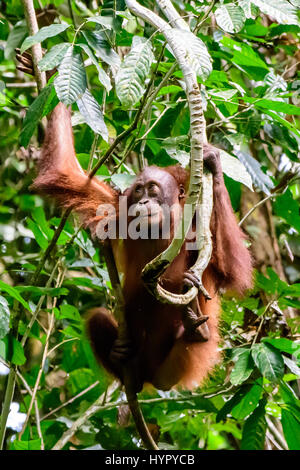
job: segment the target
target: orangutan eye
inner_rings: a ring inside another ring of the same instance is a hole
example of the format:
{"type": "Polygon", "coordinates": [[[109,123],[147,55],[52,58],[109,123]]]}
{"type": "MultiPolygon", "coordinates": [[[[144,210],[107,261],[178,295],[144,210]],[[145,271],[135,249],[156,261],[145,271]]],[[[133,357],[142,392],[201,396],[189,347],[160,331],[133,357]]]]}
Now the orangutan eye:
{"type": "Polygon", "coordinates": [[[152,183],[149,183],[148,189],[152,194],[156,194],[159,193],[159,187],[154,182],[150,182],[152,183]]]}
{"type": "Polygon", "coordinates": [[[143,186],[139,184],[139,186],[138,184],[135,188],[135,192],[137,193],[141,193],[143,190],[143,186]]]}

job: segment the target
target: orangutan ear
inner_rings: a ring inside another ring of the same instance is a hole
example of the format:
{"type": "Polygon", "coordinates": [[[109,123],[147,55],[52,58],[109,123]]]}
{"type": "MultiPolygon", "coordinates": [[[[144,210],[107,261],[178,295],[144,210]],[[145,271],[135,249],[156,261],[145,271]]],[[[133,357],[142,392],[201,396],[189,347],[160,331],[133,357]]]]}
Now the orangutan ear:
{"type": "Polygon", "coordinates": [[[185,197],[185,189],[183,185],[181,184],[180,183],[179,190],[179,197],[178,195],[179,200],[180,200],[185,197]]]}

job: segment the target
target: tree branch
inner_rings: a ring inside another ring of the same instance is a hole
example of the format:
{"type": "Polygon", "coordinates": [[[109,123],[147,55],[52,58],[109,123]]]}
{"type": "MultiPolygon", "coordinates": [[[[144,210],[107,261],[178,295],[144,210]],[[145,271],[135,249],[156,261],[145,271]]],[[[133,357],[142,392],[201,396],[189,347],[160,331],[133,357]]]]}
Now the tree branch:
{"type": "MultiPolygon", "coordinates": [[[[41,91],[45,87],[46,83],[46,76],[45,72],[41,72],[38,67],[38,63],[42,58],[42,48],[40,43],[34,44],[31,49],[32,51],[33,64],[34,68],[34,73],[37,83],[38,90],[41,91]]],[[[25,16],[30,36],[31,35],[35,35],[39,30],[36,16],[34,8],[33,0],[22,0],[23,3],[25,16]]]]}

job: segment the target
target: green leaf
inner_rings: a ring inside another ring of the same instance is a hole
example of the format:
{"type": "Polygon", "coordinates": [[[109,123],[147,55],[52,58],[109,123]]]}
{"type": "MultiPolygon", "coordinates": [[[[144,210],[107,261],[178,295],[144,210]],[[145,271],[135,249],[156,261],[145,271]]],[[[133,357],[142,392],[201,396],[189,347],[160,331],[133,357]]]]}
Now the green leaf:
{"type": "Polygon", "coordinates": [[[231,383],[234,385],[239,385],[243,382],[249,377],[253,370],[254,366],[253,360],[251,356],[251,349],[246,349],[241,352],[238,356],[234,367],[231,372],[230,377],[231,383]]]}
{"type": "Polygon", "coordinates": [[[292,355],[295,355],[300,353],[300,344],[290,340],[287,338],[270,338],[266,337],[262,339],[262,342],[267,343],[279,350],[292,355]]]}
{"type": "Polygon", "coordinates": [[[257,406],[261,397],[262,391],[262,384],[261,380],[257,380],[254,384],[249,387],[246,385],[241,387],[245,392],[238,403],[233,407],[231,411],[231,415],[238,420],[245,419],[257,406]]]}
{"type": "Polygon", "coordinates": [[[227,4],[223,5],[216,9],[215,14],[217,24],[225,31],[231,33],[236,33],[240,31],[243,27],[246,19],[243,9],[239,6],[232,3],[227,4]]]}
{"type": "Polygon", "coordinates": [[[27,219],[27,224],[29,228],[33,233],[36,241],[38,244],[42,249],[42,250],[46,250],[46,249],[48,245],[48,241],[44,234],[42,232],[39,227],[33,220],[29,219],[27,219]]]}
{"type": "Polygon", "coordinates": [[[81,317],[79,313],[77,308],[72,305],[64,304],[60,306],[60,312],[59,319],[64,319],[64,318],[72,321],[81,322],[81,317]]]}
{"type": "Polygon", "coordinates": [[[113,28],[113,17],[101,16],[97,16],[93,17],[89,17],[87,20],[87,22],[91,22],[99,24],[103,26],[107,29],[112,30],[113,28]]]}
{"type": "Polygon", "coordinates": [[[83,34],[89,46],[96,51],[96,55],[97,55],[107,64],[116,68],[120,67],[120,58],[116,52],[111,48],[106,38],[105,37],[104,33],[97,31],[89,32],[91,31],[84,31],[83,34]]]}
{"type": "Polygon", "coordinates": [[[300,369],[297,365],[296,362],[290,359],[285,356],[283,358],[285,364],[290,370],[293,374],[300,378],[300,369]]]}
{"type": "Polygon", "coordinates": [[[186,151],[181,148],[180,147],[187,143],[188,136],[178,136],[176,137],[169,137],[163,140],[161,144],[171,158],[178,161],[181,165],[184,169],[185,168],[189,165],[190,159],[190,153],[186,151]]]}
{"type": "Polygon", "coordinates": [[[281,418],[281,422],[285,439],[287,443],[290,450],[300,450],[300,420],[295,414],[294,410],[291,406],[287,406],[282,409],[281,418]]]}
{"type": "Polygon", "coordinates": [[[223,172],[229,177],[243,184],[247,187],[253,191],[252,180],[251,176],[246,169],[245,165],[236,158],[232,156],[222,149],[220,149],[220,158],[223,172]]]}
{"type": "Polygon", "coordinates": [[[43,27],[34,35],[26,38],[21,47],[21,53],[22,53],[35,44],[39,43],[43,41],[48,38],[53,37],[61,33],[71,26],[67,24],[51,24],[53,25],[43,27]]]}
{"type": "Polygon", "coordinates": [[[243,419],[249,415],[256,407],[260,399],[262,391],[262,386],[260,378],[253,385],[247,384],[242,385],[231,399],[227,401],[223,407],[219,410],[216,417],[216,421],[218,422],[226,419],[227,415],[231,415],[237,419],[243,419]]]}
{"type": "Polygon", "coordinates": [[[15,288],[7,284],[0,280],[0,292],[3,291],[7,293],[12,297],[22,304],[27,310],[32,311],[29,305],[21,296],[15,288]]]}
{"type": "Polygon", "coordinates": [[[294,406],[299,407],[300,401],[297,397],[294,391],[290,386],[289,384],[283,381],[281,381],[279,388],[280,394],[285,404],[296,405],[294,406]]]}
{"type": "Polygon", "coordinates": [[[50,51],[45,54],[43,58],[39,61],[38,66],[41,71],[44,71],[51,70],[58,66],[61,62],[64,57],[71,46],[71,44],[67,43],[61,43],[52,47],[50,51]]]}
{"type": "Polygon", "coordinates": [[[10,312],[7,300],[4,297],[0,296],[0,339],[4,337],[9,331],[9,326],[10,312]]]}
{"type": "Polygon", "coordinates": [[[22,365],[26,362],[26,358],[24,354],[24,350],[22,345],[21,344],[17,339],[13,337],[12,339],[13,341],[13,350],[11,362],[16,365],[22,365]]]}
{"type": "Polygon", "coordinates": [[[109,77],[100,65],[99,66],[98,60],[88,45],[83,43],[77,43],[77,46],[81,47],[89,57],[92,61],[95,66],[96,66],[98,73],[98,78],[100,82],[106,89],[108,93],[112,88],[111,81],[109,77]]]}
{"type": "Polygon", "coordinates": [[[28,29],[25,20],[20,20],[22,21],[17,22],[14,26],[10,32],[6,42],[4,53],[5,59],[7,60],[12,59],[15,55],[15,48],[17,48],[21,43],[25,37],[28,33],[28,29]]]}
{"type": "Polygon", "coordinates": [[[71,391],[72,395],[75,395],[95,382],[95,378],[94,374],[90,369],[84,368],[79,368],[69,373],[68,384],[70,389],[71,387],[71,391]]]}
{"type": "Polygon", "coordinates": [[[46,221],[45,213],[42,207],[40,206],[33,209],[32,213],[32,217],[36,223],[37,223],[43,232],[46,236],[48,240],[51,240],[53,236],[54,232],[49,226],[49,224],[47,220],[46,221]]]}
{"type": "Polygon", "coordinates": [[[142,96],[145,90],[145,81],[149,74],[152,63],[154,59],[151,42],[148,40],[140,40],[143,38],[137,37],[133,37],[132,46],[130,52],[125,57],[120,67],[116,76],[116,93],[122,104],[127,108],[136,104],[142,96]]]}
{"type": "Polygon", "coordinates": [[[175,43],[180,43],[180,48],[185,47],[186,51],[186,59],[197,75],[204,81],[208,78],[212,70],[212,63],[211,57],[208,51],[206,46],[202,40],[189,31],[173,28],[172,34],[174,35],[173,39],[175,43]]]}
{"type": "Polygon", "coordinates": [[[30,441],[17,440],[17,439],[12,442],[12,450],[22,450],[20,451],[27,450],[40,450],[41,448],[41,439],[29,440],[30,441]]]}
{"type": "Polygon", "coordinates": [[[267,64],[263,61],[258,53],[250,46],[248,44],[236,41],[228,37],[224,36],[220,42],[227,48],[228,48],[233,55],[232,62],[242,67],[248,74],[252,79],[257,80],[262,80],[269,71],[267,64]]]}
{"type": "Polygon", "coordinates": [[[247,419],[244,424],[241,443],[241,450],[263,450],[264,448],[265,438],[267,425],[265,417],[265,411],[266,401],[264,397],[259,403],[259,405],[254,411],[247,419]]]}
{"type": "Polygon", "coordinates": [[[284,0],[251,0],[251,2],[259,8],[262,12],[271,17],[275,19],[278,23],[283,24],[298,24],[297,9],[291,5],[288,1],[284,0]]]}
{"type": "Polygon", "coordinates": [[[255,107],[270,110],[272,110],[286,114],[293,115],[300,115],[300,111],[299,107],[285,102],[284,101],[280,101],[265,99],[259,99],[246,96],[245,95],[242,99],[247,102],[250,103],[255,104],[255,107]]]}
{"type": "Polygon", "coordinates": [[[85,92],[87,85],[86,75],[84,65],[80,53],[75,52],[74,48],[70,47],[58,68],[59,73],[54,82],[55,89],[58,97],[65,105],[69,105],[76,101],[85,92]]]}
{"type": "Polygon", "coordinates": [[[105,141],[108,142],[108,130],[104,121],[102,112],[98,103],[88,89],[86,89],[83,95],[79,98],[78,98],[76,102],[78,106],[79,110],[85,121],[91,128],[95,133],[100,134],[105,141]]]}
{"type": "Polygon", "coordinates": [[[252,2],[249,0],[239,0],[238,2],[240,7],[243,9],[245,17],[248,19],[249,18],[255,18],[255,14],[254,16],[252,5],[253,6],[252,2]]]}
{"type": "Polygon", "coordinates": [[[253,183],[260,189],[268,195],[270,195],[270,189],[274,187],[273,183],[269,176],[264,173],[261,169],[260,163],[247,153],[239,150],[235,150],[234,154],[235,153],[239,159],[243,164],[251,176],[253,183]]]}
{"type": "Polygon", "coordinates": [[[284,193],[276,198],[273,206],[275,214],[285,220],[289,225],[293,227],[300,233],[300,222],[299,207],[299,203],[294,199],[291,191],[288,188],[284,193]]]}
{"type": "Polygon", "coordinates": [[[116,174],[112,175],[111,180],[114,184],[120,188],[121,192],[122,192],[126,191],[124,190],[131,186],[136,177],[135,175],[132,175],[124,173],[122,174],[116,174]]]}
{"type": "Polygon", "coordinates": [[[264,377],[270,381],[275,383],[279,381],[283,377],[284,371],[284,362],[280,353],[274,348],[272,346],[265,343],[258,344],[254,344],[251,349],[253,359],[256,365],[264,377]]]}
{"type": "Polygon", "coordinates": [[[49,103],[56,97],[55,90],[52,83],[44,88],[38,96],[33,102],[28,109],[26,114],[20,136],[20,145],[26,147],[27,147],[35,129],[37,125],[40,120],[44,115],[45,108],[49,105],[49,103]]]}

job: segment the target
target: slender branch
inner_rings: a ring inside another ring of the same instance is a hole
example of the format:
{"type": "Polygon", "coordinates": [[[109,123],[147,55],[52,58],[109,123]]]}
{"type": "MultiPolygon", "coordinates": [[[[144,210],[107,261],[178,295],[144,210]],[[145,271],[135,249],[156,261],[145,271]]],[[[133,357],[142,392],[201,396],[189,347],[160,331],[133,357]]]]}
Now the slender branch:
{"type": "MultiPolygon", "coordinates": [[[[91,417],[103,408],[103,400],[105,396],[106,392],[104,392],[85,412],[81,414],[81,415],[77,420],[73,422],[71,427],[67,430],[57,442],[51,450],[61,450],[67,443],[81,426],[91,417]]],[[[109,400],[115,391],[119,386],[119,382],[115,381],[108,387],[107,394],[107,399],[109,400]]]]}
{"type": "MultiPolygon", "coordinates": [[[[123,378],[128,404],[130,409],[138,431],[146,448],[152,450],[157,450],[158,449],[146,424],[139,405],[134,385],[136,382],[134,374],[134,369],[132,366],[131,361],[129,361],[123,365],[123,378]]],[[[116,300],[116,305],[114,313],[118,321],[118,338],[125,341],[128,337],[127,323],[125,317],[124,306],[125,304],[122,289],[111,246],[109,242],[108,242],[103,245],[104,249],[104,255],[109,275],[116,300]]]]}
{"type": "Polygon", "coordinates": [[[71,209],[67,209],[63,215],[61,219],[60,223],[55,232],[46,250],[45,251],[43,256],[34,274],[33,278],[31,282],[34,287],[37,283],[39,275],[45,264],[45,263],[53,249],[56,244],[59,237],[71,212],[71,209]]]}
{"type": "MultiPolygon", "coordinates": [[[[46,83],[46,76],[45,72],[41,72],[38,67],[38,63],[42,58],[43,54],[42,53],[41,43],[34,44],[31,49],[32,51],[33,64],[34,68],[34,73],[37,83],[38,90],[41,91],[45,87],[46,83]]],[[[26,21],[30,35],[35,35],[39,30],[36,16],[34,6],[33,0],[22,0],[23,4],[26,21]]]]}
{"type": "Polygon", "coordinates": [[[190,30],[188,25],[185,21],[179,14],[175,8],[169,0],[157,0],[157,2],[160,8],[168,19],[172,27],[180,28],[181,29],[190,30]]]}
{"type": "MultiPolygon", "coordinates": [[[[43,353],[41,364],[36,380],[32,393],[31,399],[25,420],[21,431],[19,434],[19,440],[20,440],[26,428],[30,415],[36,396],[41,378],[44,368],[47,357],[49,345],[49,340],[54,326],[55,320],[54,309],[58,298],[53,298],[52,313],[47,317],[49,318],[48,323],[49,323],[43,353]]],[[[56,287],[60,287],[64,279],[65,269],[60,274],[56,282],[56,287]]]]}
{"type": "Polygon", "coordinates": [[[0,450],[4,449],[3,448],[4,441],[8,416],[13,398],[15,387],[16,371],[14,367],[11,367],[9,372],[5,395],[1,413],[0,430],[0,450]]]}
{"type": "Polygon", "coordinates": [[[90,385],[90,386],[83,390],[75,396],[71,398],[46,414],[41,418],[41,421],[46,419],[57,412],[58,411],[68,405],[72,403],[77,399],[87,393],[94,388],[99,384],[99,380],[97,380],[97,381],[90,385]]]}

